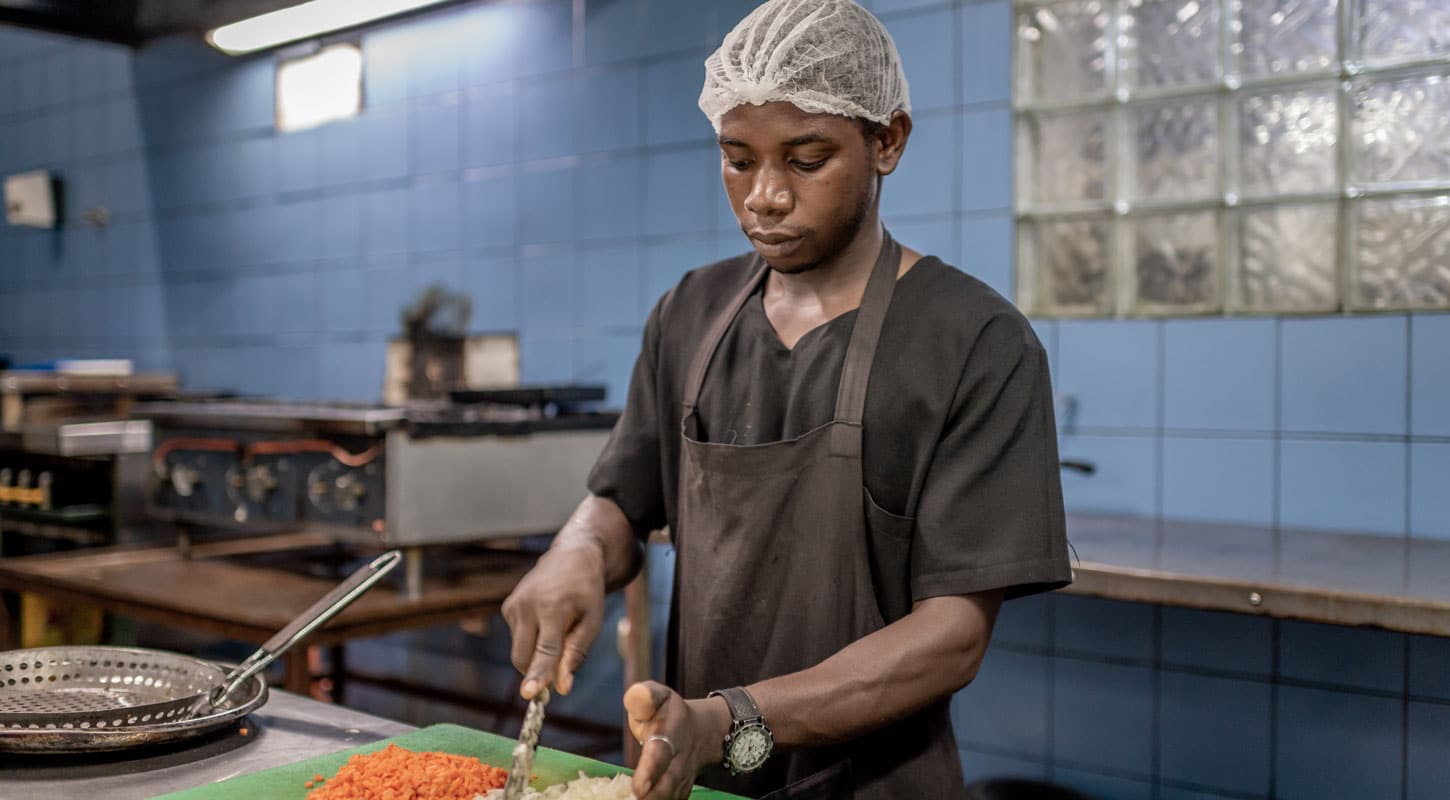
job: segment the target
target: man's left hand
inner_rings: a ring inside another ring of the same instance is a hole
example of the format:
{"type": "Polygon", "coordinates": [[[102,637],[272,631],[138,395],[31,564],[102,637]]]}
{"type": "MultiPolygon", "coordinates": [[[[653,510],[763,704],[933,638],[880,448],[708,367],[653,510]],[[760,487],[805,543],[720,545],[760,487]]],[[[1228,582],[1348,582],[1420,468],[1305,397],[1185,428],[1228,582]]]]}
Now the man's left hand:
{"type": "Polygon", "coordinates": [[[721,762],[723,758],[723,743],[731,723],[730,711],[723,699],[686,700],[669,688],[653,681],[632,685],[623,698],[631,732],[642,745],[642,754],[633,779],[633,794],[640,800],[679,800],[689,796],[696,775],[701,769],[721,762]]]}

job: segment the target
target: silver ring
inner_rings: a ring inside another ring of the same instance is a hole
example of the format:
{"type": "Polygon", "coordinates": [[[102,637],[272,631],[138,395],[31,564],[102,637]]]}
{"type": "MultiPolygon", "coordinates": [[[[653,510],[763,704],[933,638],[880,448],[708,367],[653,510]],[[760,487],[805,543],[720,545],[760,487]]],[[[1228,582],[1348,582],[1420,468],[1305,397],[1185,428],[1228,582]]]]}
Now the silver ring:
{"type": "Polygon", "coordinates": [[[671,752],[671,761],[677,756],[677,749],[673,742],[666,736],[657,734],[651,736],[645,741],[644,745],[646,745],[650,742],[658,741],[662,742],[668,746],[671,752]]]}

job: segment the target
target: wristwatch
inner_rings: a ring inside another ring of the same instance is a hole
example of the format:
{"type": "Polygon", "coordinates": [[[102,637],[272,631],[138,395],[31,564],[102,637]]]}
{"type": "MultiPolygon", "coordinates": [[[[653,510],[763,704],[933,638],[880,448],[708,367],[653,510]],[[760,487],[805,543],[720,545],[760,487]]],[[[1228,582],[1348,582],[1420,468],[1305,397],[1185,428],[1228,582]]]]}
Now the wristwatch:
{"type": "Polygon", "coordinates": [[[732,717],[732,725],[724,740],[724,757],[723,764],[733,776],[757,772],[765,763],[773,751],[773,735],[753,699],[745,689],[737,687],[709,693],[708,697],[722,697],[729,707],[732,717]]]}

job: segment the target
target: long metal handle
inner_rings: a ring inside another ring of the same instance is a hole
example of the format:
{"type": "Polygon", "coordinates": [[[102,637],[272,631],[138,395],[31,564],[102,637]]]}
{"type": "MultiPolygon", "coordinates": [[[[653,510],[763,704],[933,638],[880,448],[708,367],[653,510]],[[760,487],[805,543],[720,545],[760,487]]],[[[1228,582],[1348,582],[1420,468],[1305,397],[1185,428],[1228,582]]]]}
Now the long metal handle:
{"type": "Polygon", "coordinates": [[[210,695],[212,705],[219,704],[244,682],[266,667],[275,659],[347,607],[395,567],[402,560],[402,552],[394,550],[380,556],[355,572],[276,634],[227,675],[225,685],[210,695]]]}

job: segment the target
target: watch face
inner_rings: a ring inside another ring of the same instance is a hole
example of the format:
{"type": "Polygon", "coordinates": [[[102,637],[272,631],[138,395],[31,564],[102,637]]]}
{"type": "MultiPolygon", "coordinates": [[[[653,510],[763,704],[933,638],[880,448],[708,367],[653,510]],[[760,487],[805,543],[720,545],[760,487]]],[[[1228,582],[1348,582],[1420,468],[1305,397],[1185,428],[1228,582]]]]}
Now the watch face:
{"type": "Polygon", "coordinates": [[[751,772],[760,768],[770,754],[773,744],[771,734],[763,725],[756,724],[746,726],[737,732],[730,742],[729,758],[735,769],[741,772],[751,772]]]}

